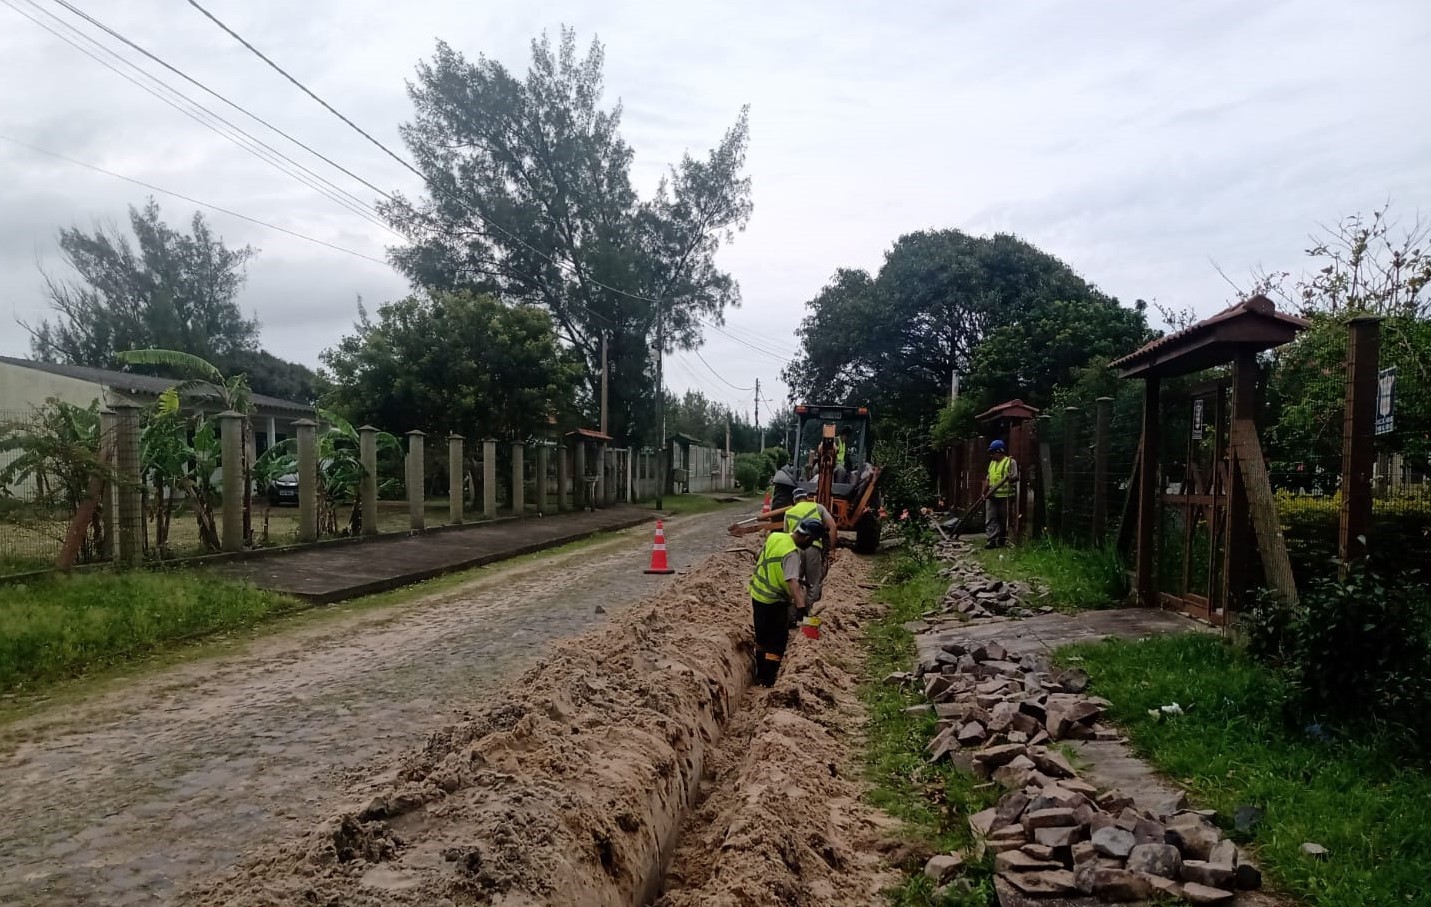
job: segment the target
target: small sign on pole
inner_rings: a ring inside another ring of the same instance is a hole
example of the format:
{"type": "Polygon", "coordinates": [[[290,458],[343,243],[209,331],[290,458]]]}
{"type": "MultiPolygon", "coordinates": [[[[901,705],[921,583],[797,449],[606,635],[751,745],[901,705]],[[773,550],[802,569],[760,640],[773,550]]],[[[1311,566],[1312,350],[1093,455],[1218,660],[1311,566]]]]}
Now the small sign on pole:
{"type": "Polygon", "coordinates": [[[1374,434],[1379,436],[1394,431],[1395,400],[1397,368],[1393,366],[1378,371],[1374,434]]]}
{"type": "Polygon", "coordinates": [[[1202,398],[1198,398],[1193,401],[1192,440],[1202,440],[1204,436],[1205,416],[1205,400],[1202,398]]]}

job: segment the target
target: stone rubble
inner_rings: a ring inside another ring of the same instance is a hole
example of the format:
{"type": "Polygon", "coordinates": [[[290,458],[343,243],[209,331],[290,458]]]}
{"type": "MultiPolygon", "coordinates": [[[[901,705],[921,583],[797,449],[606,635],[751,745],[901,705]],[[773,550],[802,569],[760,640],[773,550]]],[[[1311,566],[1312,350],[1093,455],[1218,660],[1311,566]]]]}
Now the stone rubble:
{"type": "MultiPolygon", "coordinates": [[[[1078,669],[1055,671],[1045,655],[1015,657],[999,642],[945,643],[934,662],[887,676],[886,682],[921,689],[938,721],[925,753],[931,762],[949,759],[1007,791],[995,806],[968,818],[977,843],[970,860],[994,853],[997,889],[1009,893],[1009,900],[1089,896],[1112,902],[1145,900],[1159,895],[1198,905],[1232,904],[1236,890],[1260,888],[1261,875],[1220,832],[1210,811],[1193,810],[1182,795],[1144,812],[1118,790],[1100,790],[1080,779],[1067,757],[1052,745],[1065,740],[1120,739],[1119,732],[1102,721],[1109,702],[1087,694],[1088,676],[1078,669]]],[[[944,881],[959,865],[938,857],[926,871],[937,881],[944,881]]]]}
{"type": "Polygon", "coordinates": [[[1048,595],[1048,590],[1028,584],[995,579],[985,572],[970,555],[971,545],[958,538],[947,538],[935,544],[934,552],[937,558],[948,563],[939,574],[952,581],[938,609],[923,615],[926,621],[937,621],[942,617],[958,616],[971,620],[998,617],[1025,618],[1052,611],[1052,607],[1042,602],[1048,595]]]}

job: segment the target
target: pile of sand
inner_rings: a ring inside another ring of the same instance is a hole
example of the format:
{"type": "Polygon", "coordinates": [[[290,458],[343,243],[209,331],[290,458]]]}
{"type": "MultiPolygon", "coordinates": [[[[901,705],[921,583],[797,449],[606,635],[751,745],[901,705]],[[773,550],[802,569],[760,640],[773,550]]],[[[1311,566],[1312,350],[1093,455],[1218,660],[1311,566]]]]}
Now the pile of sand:
{"type": "Polygon", "coordinates": [[[468,720],[446,728],[394,765],[375,766],[363,800],[297,840],[248,855],[242,865],[188,899],[203,905],[336,905],[477,904],[626,905],[647,903],[661,894],[665,867],[675,867],[663,904],[866,904],[888,880],[861,845],[881,822],[860,800],[851,760],[862,716],[853,692],[859,666],[858,625],[868,615],[856,583],[859,560],[843,553],[827,581],[826,634],[820,641],[796,639],[777,687],[750,693],[752,634],[745,584],[753,558],[750,551],[734,550],[712,557],[658,595],[625,612],[608,628],[568,641],[468,720]],[[689,841],[672,860],[683,821],[689,841]],[[704,777],[707,799],[694,811],[704,777]],[[748,712],[731,716],[744,695],[748,712]]]}

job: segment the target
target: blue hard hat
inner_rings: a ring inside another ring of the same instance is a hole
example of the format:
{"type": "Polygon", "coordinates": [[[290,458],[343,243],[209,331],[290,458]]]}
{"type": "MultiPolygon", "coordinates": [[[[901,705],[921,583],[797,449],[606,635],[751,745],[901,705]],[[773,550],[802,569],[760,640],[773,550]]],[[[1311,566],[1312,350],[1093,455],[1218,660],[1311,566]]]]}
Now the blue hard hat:
{"type": "Polygon", "coordinates": [[[988,451],[991,452],[1003,452],[1005,449],[1005,443],[1001,440],[995,439],[989,444],[988,451]]]}
{"type": "Polygon", "coordinates": [[[795,528],[795,531],[815,540],[823,539],[826,535],[826,528],[822,520],[816,517],[809,517],[800,521],[795,528]]]}

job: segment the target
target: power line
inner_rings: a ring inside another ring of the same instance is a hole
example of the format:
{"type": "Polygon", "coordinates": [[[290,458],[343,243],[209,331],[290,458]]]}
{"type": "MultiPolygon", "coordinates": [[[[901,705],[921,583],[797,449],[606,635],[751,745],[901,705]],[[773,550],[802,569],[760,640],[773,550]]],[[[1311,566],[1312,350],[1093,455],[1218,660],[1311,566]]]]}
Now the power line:
{"type": "Polygon", "coordinates": [[[742,387],[735,385],[726,379],[709,364],[703,357],[698,349],[693,349],[692,352],[701,362],[718,380],[735,390],[741,392],[751,392],[755,388],[742,387]]]}
{"type": "MultiPolygon", "coordinates": [[[[161,58],[90,15],[66,0],[53,1],[160,65],[227,105],[259,123],[388,200],[393,201],[392,195],[275,125],[161,58]]],[[[350,194],[357,202],[361,200],[350,194]]]]}
{"type": "Polygon", "coordinates": [[[41,7],[33,0],[25,0],[32,8],[48,17],[71,34],[138,73],[154,85],[142,82],[19,7],[11,0],[1,0],[6,6],[101,65],[288,176],[320,194],[352,213],[403,238],[360,200],[349,200],[338,194],[346,192],[318,174],[190,98],[95,39],[41,7]],[[291,170],[274,158],[285,161],[310,175],[305,176],[291,170]],[[214,121],[221,123],[229,130],[216,125],[214,121]]]}
{"type": "Polygon", "coordinates": [[[130,177],[0,134],[0,139],[35,152],[55,158],[86,169],[112,177],[222,213],[303,240],[379,264],[388,265],[386,261],[346,248],[207,202],[130,177]]]}

